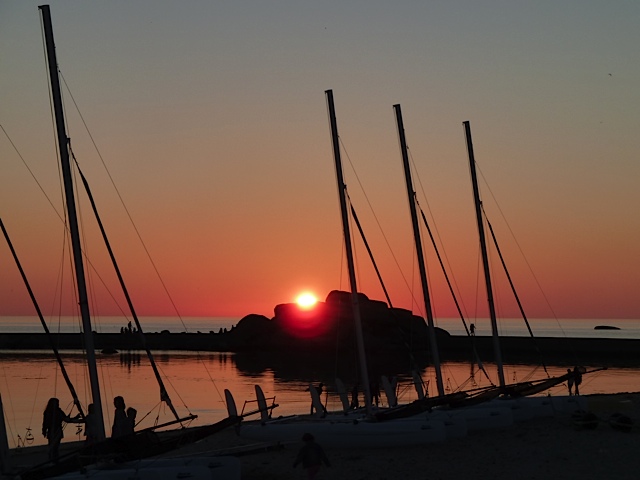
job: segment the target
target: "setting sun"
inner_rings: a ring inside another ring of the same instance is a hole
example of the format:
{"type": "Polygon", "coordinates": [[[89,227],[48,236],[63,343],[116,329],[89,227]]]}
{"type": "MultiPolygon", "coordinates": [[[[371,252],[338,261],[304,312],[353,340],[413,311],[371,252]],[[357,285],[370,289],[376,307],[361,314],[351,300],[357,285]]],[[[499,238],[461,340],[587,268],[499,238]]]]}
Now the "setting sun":
{"type": "Polygon", "coordinates": [[[308,292],[305,292],[301,294],[296,298],[296,302],[299,307],[306,309],[313,307],[318,301],[316,297],[312,294],[308,292]]]}

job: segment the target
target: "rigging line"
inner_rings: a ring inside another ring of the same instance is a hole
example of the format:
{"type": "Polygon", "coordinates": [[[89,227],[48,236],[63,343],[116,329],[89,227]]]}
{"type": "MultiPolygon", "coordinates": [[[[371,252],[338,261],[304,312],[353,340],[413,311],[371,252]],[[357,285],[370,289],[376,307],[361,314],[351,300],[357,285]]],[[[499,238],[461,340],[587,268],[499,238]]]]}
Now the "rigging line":
{"type": "Polygon", "coordinates": [[[220,391],[208,368],[207,369],[206,363],[204,358],[202,358],[201,353],[200,351],[196,351],[196,356],[201,364],[202,364],[206,373],[214,387],[221,401],[223,400],[223,396],[220,391]]]}
{"type": "Polygon", "coordinates": [[[128,305],[138,330],[140,342],[146,352],[160,388],[160,397],[168,406],[178,421],[180,418],[171,401],[150,350],[147,345],[145,337],[127,288],[116,260],[101,219],[98,212],[90,187],[82,171],[72,150],[70,149],[74,161],[92,208],[100,230],[119,282],[128,305]]]}
{"type": "Polygon", "coordinates": [[[341,138],[339,138],[340,143],[354,174],[357,181],[373,216],[384,239],[387,246],[405,284],[413,297],[413,291],[400,266],[399,262],[392,249],[388,239],[386,236],[378,218],[368,197],[351,159],[341,138]]]}
{"type": "Polygon", "coordinates": [[[415,196],[414,198],[416,203],[421,214],[422,219],[431,241],[434,248],[434,251],[439,262],[448,287],[459,315],[461,319],[467,335],[470,336],[470,332],[469,330],[459,303],[450,280],[438,248],[435,241],[433,234],[424,212],[415,196]]]}
{"type": "MultiPolygon", "coordinates": [[[[434,225],[435,233],[439,243],[442,247],[444,257],[449,271],[453,271],[446,249],[435,220],[435,216],[432,210],[427,197],[423,183],[422,183],[420,175],[410,149],[407,145],[407,150],[413,169],[413,177],[417,177],[417,181],[420,186],[420,189],[431,217],[434,221],[434,225]]],[[[459,287],[454,276],[453,281],[458,297],[462,297],[459,287]]],[[[429,228],[427,227],[435,249],[437,253],[438,251],[435,240],[429,228]]],[[[466,310],[464,303],[463,303],[462,308],[466,310]]],[[[425,222],[426,224],[426,218],[422,212],[425,222]]],[[[444,263],[439,258],[441,265],[444,263]]],[[[419,204],[416,196],[416,203],[419,204]]],[[[440,257],[439,252],[437,257],[440,257]]],[[[444,265],[443,267],[442,266],[444,272],[444,265]]],[[[466,331],[466,324],[465,329],[466,331]]]]}
{"type": "Polygon", "coordinates": [[[476,167],[484,181],[491,196],[501,216],[505,222],[507,228],[511,234],[512,238],[521,254],[523,259],[531,274],[548,307],[551,311],[554,319],[561,330],[564,336],[567,336],[558,319],[556,314],[547,297],[536,275],[516,237],[507,219],[489,185],[476,161],[476,167]]]}
{"type": "Polygon", "coordinates": [[[10,143],[33,179],[36,183],[41,191],[44,195],[48,202],[51,206],[56,214],[57,214],[61,221],[63,221],[62,217],[57,210],[55,206],[49,197],[31,169],[17,147],[9,136],[4,127],[1,124],[0,127],[4,133],[10,143]]]}
{"type": "Polygon", "coordinates": [[[0,217],[0,228],[2,231],[24,283],[37,314],[44,329],[59,366],[64,379],[69,389],[72,396],[74,404],[77,408],[83,419],[85,417],[78,397],[75,389],[69,377],[59,352],[55,345],[50,332],[34,294],[14,248],[7,231],[0,217]]]}
{"type": "Polygon", "coordinates": [[[395,311],[391,300],[381,275],[374,257],[354,208],[350,200],[347,195],[353,219],[357,227],[377,275],[378,279],[383,290],[389,306],[389,312],[395,323],[403,343],[409,354],[411,366],[415,366],[417,363],[411,349],[410,342],[406,340],[404,331],[400,328],[397,315],[395,311]]]}
{"type": "Polygon", "coordinates": [[[392,303],[378,267],[369,244],[366,238],[363,230],[354,208],[352,203],[353,202],[349,201],[352,217],[357,227],[374,268],[378,279],[384,292],[387,301],[390,307],[392,307],[392,303]]]}
{"type": "Polygon", "coordinates": [[[120,192],[116,185],[114,180],[94,139],[73,95],[70,90],[65,78],[60,71],[60,75],[82,122],[101,162],[113,187],[134,230],[139,239],[144,250],[177,316],[184,328],[188,330],[178,309],[149,251],[137,227],[129,210],[128,209],[120,192]]]}
{"type": "MultiPolygon", "coordinates": [[[[425,215],[415,195],[413,200],[415,200],[422,217],[424,225],[427,230],[443,273],[453,299],[463,324],[468,337],[472,338],[464,317],[459,305],[459,303],[450,281],[441,257],[430,227],[425,215]]],[[[473,353],[479,368],[484,374],[489,381],[491,381],[488,374],[478,353],[474,342],[472,340],[472,347],[473,353]]]]}
{"type": "MultiPolygon", "coordinates": [[[[4,401],[3,404],[3,414],[5,419],[5,423],[9,428],[11,435],[12,440],[14,443],[14,449],[16,445],[12,426],[12,422],[15,426],[16,422],[17,424],[15,416],[15,410],[13,406],[11,392],[8,381],[6,371],[6,367],[3,367],[5,384],[7,389],[6,389],[9,401],[9,405],[13,419],[13,422],[6,421],[7,416],[6,411],[4,407],[4,401]]],[[[35,400],[34,402],[34,406],[32,410],[32,417],[33,415],[33,411],[35,408],[35,400]]]]}
{"type": "MultiPolygon", "coordinates": [[[[68,227],[66,223],[66,216],[63,218],[50,198],[22,155],[4,128],[0,123],[0,127],[18,156],[36,184],[55,213],[64,226],[64,230],[68,232],[68,227]]],[[[98,277],[105,288],[106,284],[97,271],[85,252],[85,259],[91,267],[93,271],[98,277]]],[[[124,317],[126,317],[126,315],[107,287],[107,290],[116,305],[124,317]]]]}
{"type": "Polygon", "coordinates": [[[517,303],[519,309],[531,338],[533,339],[534,347],[538,353],[542,362],[542,365],[547,375],[549,375],[539,347],[532,330],[529,322],[525,313],[521,302],[510,274],[508,270],[503,256],[497,241],[496,235],[484,209],[481,204],[482,211],[493,240],[497,252],[513,294],[517,303]]]}

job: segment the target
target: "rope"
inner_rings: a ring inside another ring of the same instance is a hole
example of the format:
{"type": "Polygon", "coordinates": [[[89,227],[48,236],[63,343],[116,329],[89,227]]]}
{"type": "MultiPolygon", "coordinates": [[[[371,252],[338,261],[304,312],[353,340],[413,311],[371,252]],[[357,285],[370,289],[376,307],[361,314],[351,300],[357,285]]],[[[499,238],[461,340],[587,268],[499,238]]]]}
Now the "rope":
{"type": "Polygon", "coordinates": [[[378,218],[359,178],[349,155],[340,138],[340,142],[349,163],[367,203],[383,238],[395,263],[402,278],[414,302],[417,302],[413,294],[413,290],[409,282],[404,275],[397,258],[392,249],[388,239],[386,236],[378,218]]]}
{"type": "Polygon", "coordinates": [[[62,73],[60,71],[60,76],[66,88],[82,122],[101,162],[114,189],[127,216],[146,254],[148,259],[156,274],[173,308],[175,313],[185,329],[187,328],[171,295],[142,237],[120,193],[99,149],[77,104],[70,90],[62,73]]]}
{"type": "MultiPolygon", "coordinates": [[[[61,71],[60,76],[72,102],[81,120],[99,158],[125,212],[146,254],[175,313],[185,331],[189,331],[157,267],[137,227],[111,174],[80,109],[61,71]]],[[[206,364],[200,360],[213,384],[220,399],[222,400],[222,395],[207,369],[206,364]]],[[[132,311],[133,318],[138,326],[138,331],[142,331],[134,311],[132,311]]],[[[122,309],[107,287],[107,290],[120,310],[122,309]]],[[[106,287],[105,283],[99,275],[97,275],[101,282],[106,287]]],[[[128,316],[123,312],[123,317],[128,318],[128,316]]],[[[77,159],[73,156],[77,166],[77,159]]],[[[92,267],[93,271],[97,274],[97,271],[92,267]]]]}

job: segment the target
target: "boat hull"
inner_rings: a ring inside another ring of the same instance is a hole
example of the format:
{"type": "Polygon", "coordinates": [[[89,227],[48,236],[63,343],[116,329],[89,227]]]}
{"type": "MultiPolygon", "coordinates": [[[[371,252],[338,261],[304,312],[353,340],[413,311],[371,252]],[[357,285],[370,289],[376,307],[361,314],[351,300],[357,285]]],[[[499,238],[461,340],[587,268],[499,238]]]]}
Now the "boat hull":
{"type": "Polygon", "coordinates": [[[374,422],[364,421],[348,421],[335,421],[299,422],[252,424],[245,424],[240,426],[239,433],[241,437],[256,440],[279,442],[300,442],[305,433],[311,433],[317,442],[325,447],[348,448],[380,448],[419,445],[443,441],[447,438],[444,422],[427,420],[374,422]]]}
{"type": "Polygon", "coordinates": [[[72,472],[51,478],[62,480],[103,479],[117,480],[121,479],[152,480],[188,479],[193,480],[241,480],[241,462],[237,457],[223,456],[221,457],[193,457],[143,460],[121,464],[114,464],[98,466],[93,466],[81,472],[72,472]]]}

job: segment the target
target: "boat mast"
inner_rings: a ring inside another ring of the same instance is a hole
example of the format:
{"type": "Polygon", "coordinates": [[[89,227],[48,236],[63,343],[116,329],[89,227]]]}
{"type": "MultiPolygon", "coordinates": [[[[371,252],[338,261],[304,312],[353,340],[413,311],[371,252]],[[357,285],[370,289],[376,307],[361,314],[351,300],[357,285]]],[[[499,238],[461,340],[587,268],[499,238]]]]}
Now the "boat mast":
{"type": "Polygon", "coordinates": [[[60,369],[62,375],[72,396],[74,404],[83,419],[85,416],[79,398],[67,372],[59,352],[56,346],[38,303],[33,292],[12,243],[8,233],[0,217],[0,227],[24,283],[44,330],[60,369]]]}
{"type": "Polygon", "coordinates": [[[351,290],[352,310],[354,319],[358,352],[367,412],[372,415],[372,408],[369,381],[362,329],[362,325],[356,279],[354,262],[348,216],[348,212],[345,192],[347,187],[344,182],[340,151],[336,117],[332,89],[325,91],[328,107],[333,149],[336,170],[338,190],[340,202],[342,223],[348,267],[351,290]]]}
{"type": "Polygon", "coordinates": [[[445,396],[435,329],[427,280],[424,256],[419,228],[418,218],[416,208],[415,192],[413,188],[402,116],[400,104],[396,104],[394,107],[400,144],[411,216],[415,243],[424,301],[425,310],[428,324],[430,344],[432,357],[436,374],[436,382],[438,395],[445,396]]]}
{"type": "Polygon", "coordinates": [[[469,121],[463,122],[465,132],[471,177],[473,188],[474,199],[477,222],[482,255],[489,311],[491,323],[494,352],[497,368],[500,387],[504,388],[505,383],[502,359],[493,294],[484,228],[482,212],[482,203],[480,197],[477,178],[471,133],[469,121]]]}
{"type": "Polygon", "coordinates": [[[82,321],[92,398],[96,415],[102,420],[96,423],[98,440],[105,439],[105,434],[100,391],[90,316],[79,232],[68,147],[68,139],[66,133],[58,70],[49,5],[43,5],[39,7],[42,17],[45,39],[51,90],[57,131],[57,141],[59,150],[65,190],[65,196],[74,261],[79,303],[82,321]]]}

